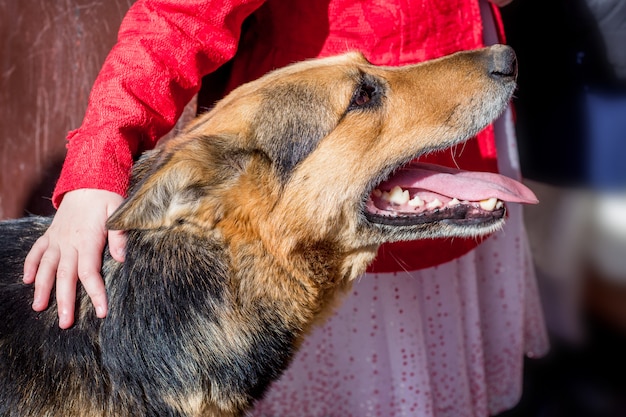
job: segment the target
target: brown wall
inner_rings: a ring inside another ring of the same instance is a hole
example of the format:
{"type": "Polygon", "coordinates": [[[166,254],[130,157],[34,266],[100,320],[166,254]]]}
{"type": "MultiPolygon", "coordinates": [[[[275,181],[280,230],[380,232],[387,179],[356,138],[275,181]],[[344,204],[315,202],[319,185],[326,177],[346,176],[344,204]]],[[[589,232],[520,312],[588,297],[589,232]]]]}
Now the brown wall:
{"type": "Polygon", "coordinates": [[[21,217],[29,213],[48,214],[52,212],[50,196],[65,154],[65,138],[68,131],[79,126],[84,114],[90,88],[105,57],[115,41],[120,21],[134,0],[0,0],[0,219],[21,217]]]}

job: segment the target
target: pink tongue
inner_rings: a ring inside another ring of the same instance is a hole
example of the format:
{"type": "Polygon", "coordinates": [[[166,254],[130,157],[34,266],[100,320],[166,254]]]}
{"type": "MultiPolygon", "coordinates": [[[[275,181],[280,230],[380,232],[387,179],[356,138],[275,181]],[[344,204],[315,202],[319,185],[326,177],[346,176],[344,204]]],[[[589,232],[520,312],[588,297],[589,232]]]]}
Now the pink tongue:
{"type": "Polygon", "coordinates": [[[484,172],[476,172],[466,171],[430,164],[414,162],[395,173],[393,177],[379,186],[380,190],[389,190],[395,186],[399,186],[404,189],[419,189],[429,191],[452,198],[470,201],[479,201],[494,197],[506,202],[535,204],[539,202],[533,192],[521,183],[503,175],[484,172]]]}

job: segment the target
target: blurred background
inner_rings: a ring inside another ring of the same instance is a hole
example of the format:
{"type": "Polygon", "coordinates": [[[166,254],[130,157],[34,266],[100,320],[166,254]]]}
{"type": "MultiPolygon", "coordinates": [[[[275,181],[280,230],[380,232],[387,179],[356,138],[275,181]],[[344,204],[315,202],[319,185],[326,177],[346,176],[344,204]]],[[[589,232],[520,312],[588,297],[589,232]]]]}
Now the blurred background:
{"type": "MultiPolygon", "coordinates": [[[[545,315],[551,333],[552,348],[547,357],[526,360],[525,390],[519,406],[500,417],[626,417],[626,0],[517,0],[502,9],[508,42],[517,50],[519,63],[519,86],[514,100],[520,158],[525,181],[538,194],[541,204],[526,209],[526,221],[534,255],[545,315]]],[[[11,219],[33,214],[53,214],[50,197],[64,157],[67,132],[81,125],[90,89],[109,49],[113,46],[120,22],[133,0],[0,0],[0,219],[11,219]]],[[[195,103],[191,103],[174,132],[195,114],[195,103]]]]}
{"type": "Polygon", "coordinates": [[[551,351],[546,358],[526,360],[525,390],[520,406],[502,416],[591,417],[626,417],[626,0],[518,0],[502,9],[507,41],[517,51],[519,66],[518,88],[514,100],[519,151],[522,171],[527,183],[539,196],[540,205],[525,208],[526,224],[531,243],[545,316],[551,336],[551,351]]]}

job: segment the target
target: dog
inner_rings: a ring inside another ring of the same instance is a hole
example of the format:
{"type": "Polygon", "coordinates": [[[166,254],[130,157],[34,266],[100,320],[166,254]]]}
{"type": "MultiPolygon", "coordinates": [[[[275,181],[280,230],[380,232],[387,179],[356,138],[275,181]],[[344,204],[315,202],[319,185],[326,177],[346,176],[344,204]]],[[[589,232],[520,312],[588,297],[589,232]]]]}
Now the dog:
{"type": "Polygon", "coordinates": [[[128,198],[108,220],[107,228],[128,231],[126,262],[118,263],[105,252],[102,269],[110,307],[107,319],[97,319],[85,291],[78,292],[76,325],[66,331],[58,329],[55,303],[39,314],[31,309],[33,288],[20,282],[25,254],[51,221],[37,216],[0,223],[0,416],[242,416],[286,368],[310,328],[326,318],[357,276],[363,273],[383,242],[429,238],[481,236],[499,230],[506,218],[505,202],[536,203],[534,195],[519,183],[494,174],[469,173],[412,162],[416,157],[464,142],[489,124],[505,109],[514,91],[517,71],[515,54],[510,47],[498,45],[477,50],[461,52],[422,64],[400,67],[374,67],[358,52],[292,64],[238,88],[189,125],[183,133],[141,157],[134,168],[128,198]]]}

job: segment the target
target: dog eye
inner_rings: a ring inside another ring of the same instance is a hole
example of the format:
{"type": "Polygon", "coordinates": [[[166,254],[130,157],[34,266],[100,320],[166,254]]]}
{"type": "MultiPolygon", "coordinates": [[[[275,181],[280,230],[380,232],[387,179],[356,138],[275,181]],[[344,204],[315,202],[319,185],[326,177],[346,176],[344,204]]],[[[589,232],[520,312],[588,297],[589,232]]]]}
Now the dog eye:
{"type": "Polygon", "coordinates": [[[352,110],[362,108],[369,107],[376,104],[379,94],[379,86],[369,80],[363,80],[360,84],[354,93],[349,106],[347,110],[352,110]]]}
{"type": "Polygon", "coordinates": [[[372,86],[364,85],[359,88],[355,95],[353,99],[353,104],[356,106],[362,106],[366,104],[371,101],[373,95],[375,90],[372,86]]]}

